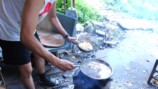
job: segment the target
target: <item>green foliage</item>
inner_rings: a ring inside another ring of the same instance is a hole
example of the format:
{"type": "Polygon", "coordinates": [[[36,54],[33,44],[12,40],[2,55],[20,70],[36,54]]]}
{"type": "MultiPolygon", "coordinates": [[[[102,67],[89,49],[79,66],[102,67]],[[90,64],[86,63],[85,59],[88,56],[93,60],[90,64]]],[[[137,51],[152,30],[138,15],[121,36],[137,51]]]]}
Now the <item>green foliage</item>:
{"type": "Polygon", "coordinates": [[[67,0],[67,3],[65,7],[64,6],[64,0],[56,0],[56,4],[57,12],[62,13],[66,12],[65,11],[65,10],[69,9],[67,8],[71,6],[71,2],[70,1],[72,0],[67,0]]]}
{"type": "MultiPolygon", "coordinates": [[[[78,15],[78,21],[81,23],[83,23],[89,20],[99,20],[101,17],[102,19],[102,17],[99,13],[95,8],[92,7],[94,6],[92,6],[85,2],[87,1],[85,0],[76,0],[76,8],[78,15]]],[[[88,1],[90,0],[87,0],[88,1]]]]}
{"type": "MultiPolygon", "coordinates": [[[[77,12],[78,16],[78,22],[80,23],[84,23],[89,20],[98,20],[102,18],[103,18],[95,8],[92,8],[94,7],[85,2],[88,2],[90,0],[75,0],[75,8],[77,12]]],[[[65,0],[56,0],[57,2],[57,12],[64,13],[64,3],[63,5],[64,1],[65,0]]],[[[70,6],[71,8],[71,0],[67,0],[68,2],[66,7],[66,11],[70,6]]]]}

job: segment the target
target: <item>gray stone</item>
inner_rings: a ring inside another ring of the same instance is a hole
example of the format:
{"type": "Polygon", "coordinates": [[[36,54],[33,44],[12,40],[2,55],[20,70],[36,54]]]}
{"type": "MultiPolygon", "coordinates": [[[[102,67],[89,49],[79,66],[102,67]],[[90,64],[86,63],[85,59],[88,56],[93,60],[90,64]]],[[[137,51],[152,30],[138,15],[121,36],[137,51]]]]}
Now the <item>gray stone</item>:
{"type": "Polygon", "coordinates": [[[84,25],[84,31],[88,33],[92,33],[94,29],[94,28],[91,22],[89,21],[87,21],[84,25]]]}
{"type": "Polygon", "coordinates": [[[100,35],[101,36],[105,36],[106,34],[104,31],[100,30],[95,30],[96,34],[100,35]]]}
{"type": "Polygon", "coordinates": [[[76,31],[79,32],[83,32],[84,31],[84,27],[80,24],[77,24],[76,27],[76,31]]]}
{"type": "Polygon", "coordinates": [[[104,22],[92,21],[92,22],[94,29],[101,29],[105,28],[106,24],[105,26],[104,22]]]}

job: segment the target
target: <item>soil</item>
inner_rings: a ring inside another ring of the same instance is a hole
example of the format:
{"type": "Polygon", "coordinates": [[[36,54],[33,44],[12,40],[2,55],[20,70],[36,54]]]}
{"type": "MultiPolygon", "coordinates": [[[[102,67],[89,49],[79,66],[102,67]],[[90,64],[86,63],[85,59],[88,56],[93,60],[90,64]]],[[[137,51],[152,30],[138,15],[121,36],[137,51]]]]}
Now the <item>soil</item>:
{"type": "Polygon", "coordinates": [[[138,19],[130,16],[126,14],[121,13],[110,10],[102,9],[101,13],[105,16],[111,21],[114,21],[121,24],[121,25],[127,29],[125,32],[126,32],[125,37],[125,39],[121,40],[117,46],[112,48],[105,48],[107,49],[97,51],[96,56],[97,57],[107,62],[112,66],[113,70],[114,73],[112,77],[113,81],[111,83],[111,88],[109,89],[158,89],[158,87],[150,86],[147,82],[152,70],[155,63],[156,59],[158,59],[158,27],[156,22],[142,19],[138,19]]]}
{"type": "Polygon", "coordinates": [[[156,22],[154,21],[147,20],[143,19],[138,19],[130,16],[126,14],[121,13],[110,10],[105,10],[105,9],[101,12],[109,21],[110,22],[114,22],[118,23],[123,27],[122,31],[125,33],[123,39],[120,40],[116,46],[112,47],[107,47],[104,49],[99,50],[95,53],[95,57],[97,58],[101,58],[103,60],[107,62],[112,66],[113,70],[114,73],[112,77],[113,81],[111,83],[111,88],[109,89],[158,89],[158,87],[150,86],[147,82],[148,80],[156,60],[157,58],[158,60],[158,27],[156,22]]]}
{"type": "Polygon", "coordinates": [[[104,60],[108,62],[113,67],[114,73],[112,78],[113,80],[112,84],[110,89],[157,89],[154,87],[148,86],[147,81],[153,68],[155,61],[158,57],[158,38],[157,34],[154,33],[149,31],[135,30],[128,30],[126,34],[126,38],[119,43],[116,48],[109,48],[102,50],[98,51],[96,55],[98,57],[103,57],[103,55],[105,55],[103,59],[104,60]]]}

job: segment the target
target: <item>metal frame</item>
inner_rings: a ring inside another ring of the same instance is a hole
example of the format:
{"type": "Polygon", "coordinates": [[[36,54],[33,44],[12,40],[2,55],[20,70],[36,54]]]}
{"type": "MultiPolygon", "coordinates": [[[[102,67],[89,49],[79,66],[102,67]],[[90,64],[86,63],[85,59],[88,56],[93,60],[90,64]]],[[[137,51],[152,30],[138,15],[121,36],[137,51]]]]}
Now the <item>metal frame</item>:
{"type": "Polygon", "coordinates": [[[154,84],[150,81],[153,79],[155,79],[154,74],[155,73],[157,72],[158,74],[158,70],[156,70],[156,69],[158,65],[158,60],[157,58],[153,68],[151,73],[147,82],[149,85],[153,85],[154,84]]]}

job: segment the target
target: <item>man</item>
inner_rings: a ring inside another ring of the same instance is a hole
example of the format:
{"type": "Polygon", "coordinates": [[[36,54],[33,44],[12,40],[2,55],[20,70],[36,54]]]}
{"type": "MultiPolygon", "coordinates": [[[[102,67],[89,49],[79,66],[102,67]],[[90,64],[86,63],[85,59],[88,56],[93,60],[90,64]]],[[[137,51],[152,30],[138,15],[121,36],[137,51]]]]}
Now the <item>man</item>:
{"type": "Polygon", "coordinates": [[[67,39],[72,42],[76,42],[76,38],[70,37],[68,34],[61,25],[56,15],[56,2],[53,0],[0,0],[0,45],[2,49],[3,58],[6,63],[18,66],[20,71],[20,77],[22,82],[26,88],[27,89],[35,89],[35,88],[31,74],[32,72],[32,68],[30,60],[30,55],[29,51],[30,49],[35,56],[35,65],[37,66],[37,70],[39,74],[40,78],[41,81],[46,82],[47,85],[55,85],[55,83],[49,79],[46,78],[44,73],[45,73],[45,63],[43,59],[44,59],[51,63],[60,69],[64,71],[70,70],[74,68],[74,64],[70,62],[59,58],[55,56],[44,48],[34,35],[36,31],[36,27],[38,23],[43,20],[46,15],[48,15],[51,23],[56,29],[62,35],[67,39]]]}

